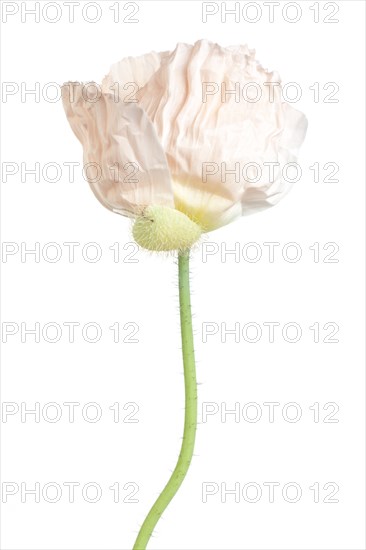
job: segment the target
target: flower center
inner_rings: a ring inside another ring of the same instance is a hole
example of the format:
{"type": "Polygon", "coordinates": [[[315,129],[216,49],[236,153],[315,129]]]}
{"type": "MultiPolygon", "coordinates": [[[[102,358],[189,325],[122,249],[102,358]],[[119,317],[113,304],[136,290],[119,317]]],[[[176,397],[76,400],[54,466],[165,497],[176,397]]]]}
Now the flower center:
{"type": "Polygon", "coordinates": [[[143,214],[136,219],[132,231],[135,241],[143,248],[154,251],[163,251],[182,250],[190,248],[200,237],[202,231],[199,225],[195,223],[187,216],[178,210],[164,206],[151,205],[146,208],[143,214]]]}

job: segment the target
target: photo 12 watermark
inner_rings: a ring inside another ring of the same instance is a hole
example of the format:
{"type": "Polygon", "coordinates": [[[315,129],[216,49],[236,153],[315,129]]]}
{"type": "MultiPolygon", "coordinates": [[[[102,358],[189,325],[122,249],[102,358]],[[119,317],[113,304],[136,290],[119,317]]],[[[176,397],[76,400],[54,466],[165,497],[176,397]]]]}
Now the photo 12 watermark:
{"type": "Polygon", "coordinates": [[[224,482],[206,481],[202,483],[201,501],[204,503],[218,502],[222,504],[231,503],[244,503],[255,504],[260,502],[273,504],[287,502],[285,503],[294,504],[302,502],[311,502],[315,504],[323,503],[328,504],[337,504],[340,502],[339,497],[340,485],[333,481],[324,482],[314,481],[311,486],[306,486],[296,481],[291,481],[284,483],[279,481],[275,481],[255,482],[257,481],[243,482],[238,481],[232,482],[224,482]]]}
{"type": "Polygon", "coordinates": [[[96,344],[104,340],[109,342],[118,344],[123,343],[135,344],[140,342],[139,337],[140,325],[133,321],[122,322],[116,321],[112,325],[106,326],[94,321],[87,322],[71,321],[65,321],[61,322],[51,321],[46,323],[37,321],[31,322],[22,321],[18,322],[10,321],[3,321],[1,324],[1,340],[3,344],[13,343],[17,344],[40,343],[56,344],[61,342],[71,344],[83,342],[89,344],[96,344]]]}
{"type": "Polygon", "coordinates": [[[128,1],[124,2],[118,0],[113,2],[107,1],[91,2],[83,0],[79,1],[3,1],[0,3],[1,11],[1,20],[3,24],[10,24],[14,22],[26,24],[33,23],[42,23],[55,24],[59,22],[66,23],[76,24],[81,21],[90,24],[104,23],[131,24],[139,23],[139,18],[141,6],[141,2],[128,1]]]}
{"type": "Polygon", "coordinates": [[[292,25],[306,21],[307,22],[330,24],[335,24],[340,22],[341,12],[340,2],[321,2],[303,1],[299,2],[257,1],[204,1],[201,6],[201,21],[204,23],[216,23],[220,22],[225,24],[266,23],[284,22],[292,25]]]}
{"type": "Polygon", "coordinates": [[[140,422],[139,415],[140,405],[133,401],[123,403],[117,402],[110,405],[104,403],[92,402],[85,403],[76,401],[68,401],[58,402],[52,401],[44,403],[38,402],[29,402],[3,401],[1,405],[1,421],[3,424],[28,423],[34,423],[38,424],[43,423],[53,424],[64,423],[68,424],[81,423],[95,424],[105,421],[117,424],[123,423],[128,424],[135,424],[140,422]]]}
{"type": "Polygon", "coordinates": [[[47,503],[51,504],[64,503],[74,503],[81,502],[89,504],[96,504],[102,501],[107,501],[117,503],[135,504],[139,502],[138,495],[141,487],[134,481],[123,482],[117,481],[108,486],[102,483],[94,481],[85,482],[77,481],[50,481],[46,483],[38,481],[33,482],[19,481],[3,481],[1,484],[1,499],[4,504],[17,502],[23,504],[32,504],[47,503]]]}

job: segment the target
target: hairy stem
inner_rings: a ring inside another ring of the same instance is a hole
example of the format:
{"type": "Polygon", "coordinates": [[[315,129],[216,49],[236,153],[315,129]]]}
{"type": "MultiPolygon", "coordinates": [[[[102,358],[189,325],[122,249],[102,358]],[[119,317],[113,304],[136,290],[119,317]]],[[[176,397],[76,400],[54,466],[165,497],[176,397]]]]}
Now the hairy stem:
{"type": "Polygon", "coordinates": [[[183,439],[179,456],[176,466],[169,480],[150,510],[138,534],[133,550],[145,550],[155,527],[161,516],[179,489],[188,471],[193,455],[197,423],[197,388],[191,312],[189,276],[189,251],[180,252],[178,257],[179,273],[179,292],[180,314],[182,349],[184,372],[185,394],[185,413],[183,439]]]}

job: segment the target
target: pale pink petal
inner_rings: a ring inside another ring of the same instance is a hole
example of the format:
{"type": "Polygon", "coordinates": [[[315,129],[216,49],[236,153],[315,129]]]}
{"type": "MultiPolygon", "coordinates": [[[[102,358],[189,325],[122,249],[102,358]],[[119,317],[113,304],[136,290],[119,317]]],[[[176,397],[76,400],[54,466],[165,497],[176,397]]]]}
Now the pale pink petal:
{"type": "Polygon", "coordinates": [[[284,128],[281,138],[281,146],[287,150],[292,151],[296,155],[305,138],[308,124],[306,116],[301,112],[291,106],[290,104],[284,103],[283,108],[285,117],[284,128]]]}
{"type": "Polygon", "coordinates": [[[135,95],[138,90],[146,84],[151,77],[160,67],[162,59],[167,56],[170,52],[152,52],[141,56],[125,58],[111,66],[110,71],[104,78],[102,82],[102,88],[103,92],[117,94],[125,102],[135,102],[135,95]]]}
{"type": "Polygon", "coordinates": [[[138,93],[139,106],[143,107],[154,124],[166,154],[172,177],[176,207],[200,223],[207,230],[214,229],[231,221],[242,214],[248,214],[272,205],[288,191],[290,184],[281,178],[281,170],[276,170],[272,181],[264,163],[281,163],[292,157],[292,137],[304,135],[305,125],[289,119],[287,105],[282,102],[278,75],[264,69],[255,59],[255,52],[244,46],[225,48],[202,39],[193,45],[179,44],[171,54],[162,58],[160,67],[138,93]],[[258,181],[241,171],[250,163],[256,163],[261,169],[258,181]],[[204,181],[203,170],[207,163],[214,163],[218,170],[204,181]],[[203,86],[212,86],[215,92],[204,97],[203,86]],[[240,164],[240,176],[230,173],[240,164]],[[239,89],[239,95],[229,93],[235,89],[239,89]],[[221,96],[225,89],[229,94],[221,96]]]}
{"type": "Polygon", "coordinates": [[[129,216],[139,215],[145,206],[153,204],[174,207],[174,203],[170,175],[165,155],[153,126],[144,111],[136,103],[126,104],[115,99],[113,95],[101,93],[96,84],[95,97],[90,98],[90,85],[87,94],[81,83],[67,83],[62,88],[63,102],[67,117],[74,132],[83,145],[84,155],[84,169],[92,190],[103,205],[117,213],[129,216]],[[85,169],[88,164],[89,169],[85,169]]]}

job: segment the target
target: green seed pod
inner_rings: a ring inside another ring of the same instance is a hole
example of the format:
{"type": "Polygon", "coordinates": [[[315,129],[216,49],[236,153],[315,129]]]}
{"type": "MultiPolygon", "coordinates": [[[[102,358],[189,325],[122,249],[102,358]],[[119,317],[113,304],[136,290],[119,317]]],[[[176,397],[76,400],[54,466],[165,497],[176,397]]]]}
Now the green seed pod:
{"type": "Polygon", "coordinates": [[[202,230],[199,226],[183,213],[170,207],[153,205],[147,207],[141,216],[136,219],[132,230],[135,241],[143,248],[153,251],[167,251],[188,249],[200,238],[202,230]]]}

